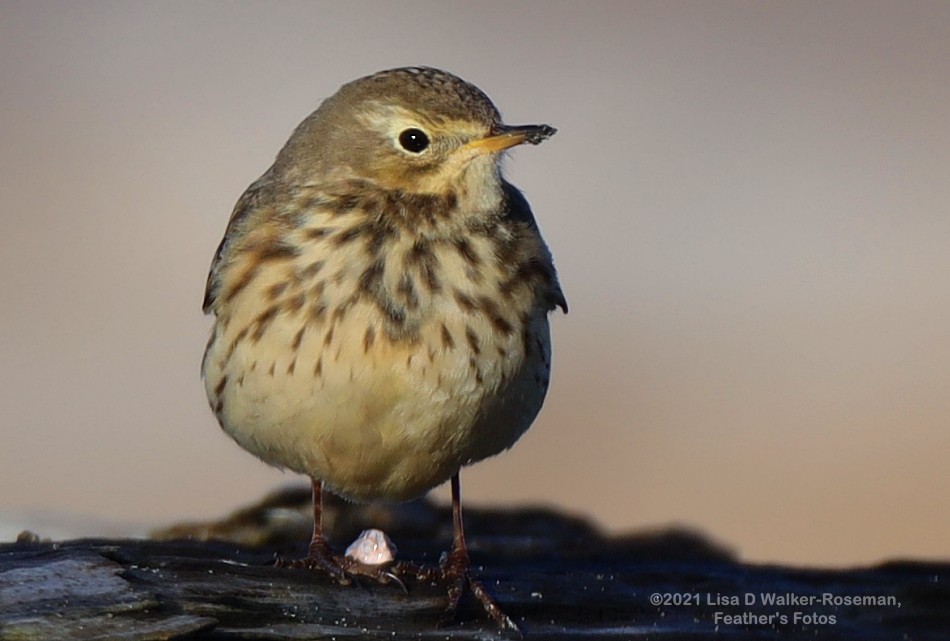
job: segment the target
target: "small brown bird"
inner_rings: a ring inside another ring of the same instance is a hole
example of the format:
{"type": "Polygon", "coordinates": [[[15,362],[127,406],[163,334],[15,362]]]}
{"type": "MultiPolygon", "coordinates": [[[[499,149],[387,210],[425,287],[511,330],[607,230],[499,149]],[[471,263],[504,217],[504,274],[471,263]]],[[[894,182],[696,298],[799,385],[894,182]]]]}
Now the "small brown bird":
{"type": "Polygon", "coordinates": [[[357,568],[330,550],[321,528],[321,493],[324,488],[353,501],[412,499],[451,478],[455,534],[453,548],[441,570],[451,580],[448,611],[454,613],[466,582],[496,621],[514,627],[471,574],[463,533],[458,476],[460,468],[508,449],[528,428],[541,408],[550,379],[549,311],[567,306],[549,253],[524,196],[501,176],[501,152],[521,143],[538,144],[556,132],[547,125],[507,126],[482,90],[445,71],[416,67],[388,70],[346,84],[297,127],[269,170],[240,197],[211,267],[203,308],[215,319],[202,367],[208,399],[222,427],[238,444],[267,463],[308,475],[313,483],[314,531],[307,558],[295,564],[322,569],[344,583],[357,568]]]}

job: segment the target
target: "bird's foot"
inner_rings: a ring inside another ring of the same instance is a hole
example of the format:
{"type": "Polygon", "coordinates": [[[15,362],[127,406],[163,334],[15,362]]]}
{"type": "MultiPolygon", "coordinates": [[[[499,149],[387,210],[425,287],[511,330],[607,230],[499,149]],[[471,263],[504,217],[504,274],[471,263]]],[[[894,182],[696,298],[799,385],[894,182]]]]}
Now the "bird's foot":
{"type": "Polygon", "coordinates": [[[323,572],[336,581],[341,585],[348,585],[352,583],[352,578],[346,567],[348,560],[333,552],[332,548],[323,540],[311,542],[306,557],[299,559],[277,559],[276,567],[298,569],[304,569],[323,572]]]}
{"type": "Polygon", "coordinates": [[[521,631],[511,618],[507,616],[481,582],[475,578],[471,568],[471,561],[465,549],[457,549],[444,555],[439,567],[422,567],[411,563],[401,562],[393,566],[392,572],[406,576],[412,576],[419,580],[447,584],[448,602],[442,618],[442,624],[448,624],[454,621],[457,612],[466,587],[482,606],[486,613],[498,626],[502,631],[517,639],[522,638],[521,631]]]}
{"type": "Polygon", "coordinates": [[[365,577],[385,585],[394,584],[400,587],[403,592],[409,593],[404,583],[392,569],[393,564],[389,563],[374,565],[363,563],[351,557],[337,554],[332,549],[324,540],[311,543],[306,557],[299,559],[278,559],[275,566],[283,568],[302,569],[322,572],[342,585],[350,585],[355,577],[365,577]]]}

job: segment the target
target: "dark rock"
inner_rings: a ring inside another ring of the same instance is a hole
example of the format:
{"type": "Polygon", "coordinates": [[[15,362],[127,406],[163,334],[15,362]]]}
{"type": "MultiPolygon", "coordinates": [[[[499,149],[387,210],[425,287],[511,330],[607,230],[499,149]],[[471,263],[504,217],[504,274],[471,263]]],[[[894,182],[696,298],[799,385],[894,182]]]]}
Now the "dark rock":
{"type": "MultiPolygon", "coordinates": [[[[725,548],[692,531],[672,530],[608,537],[586,520],[545,509],[468,509],[465,517],[471,552],[480,578],[530,639],[864,639],[945,639],[950,626],[950,564],[905,561],[849,570],[802,569],[742,564],[725,548]],[[770,596],[818,602],[807,604],[761,603],[770,596]],[[882,597],[883,603],[854,602],[865,597],[882,597]]],[[[292,489],[278,493],[217,523],[179,525],[156,533],[154,540],[78,540],[54,543],[30,537],[0,547],[0,639],[109,639],[142,641],[172,639],[498,639],[496,629],[472,600],[464,601],[457,623],[445,628],[438,625],[446,600],[443,586],[407,579],[408,595],[397,587],[360,580],[345,588],[316,573],[273,567],[276,556],[302,554],[309,534],[309,491],[292,489]]],[[[329,536],[341,550],[364,528],[379,527],[398,543],[401,558],[432,565],[449,545],[452,530],[449,510],[424,501],[395,506],[356,506],[334,501],[328,508],[329,536]]]]}

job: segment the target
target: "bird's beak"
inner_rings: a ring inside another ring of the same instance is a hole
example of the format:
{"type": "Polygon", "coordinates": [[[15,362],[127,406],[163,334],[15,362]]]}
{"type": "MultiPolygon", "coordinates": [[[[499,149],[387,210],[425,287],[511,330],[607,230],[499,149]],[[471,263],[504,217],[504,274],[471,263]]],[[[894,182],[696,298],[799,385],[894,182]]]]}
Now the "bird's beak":
{"type": "Polygon", "coordinates": [[[475,140],[468,143],[464,146],[478,153],[495,153],[523,143],[539,144],[556,133],[556,129],[548,125],[535,125],[513,126],[501,125],[494,128],[491,136],[475,140]]]}

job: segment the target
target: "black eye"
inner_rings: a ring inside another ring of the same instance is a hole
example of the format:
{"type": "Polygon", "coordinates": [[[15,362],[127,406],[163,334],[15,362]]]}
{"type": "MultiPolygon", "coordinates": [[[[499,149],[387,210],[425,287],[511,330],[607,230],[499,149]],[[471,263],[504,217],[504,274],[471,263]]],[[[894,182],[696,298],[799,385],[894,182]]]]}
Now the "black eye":
{"type": "Polygon", "coordinates": [[[422,130],[415,128],[410,128],[401,132],[398,139],[401,146],[408,151],[414,153],[420,153],[426,149],[430,143],[428,136],[422,130]]]}

